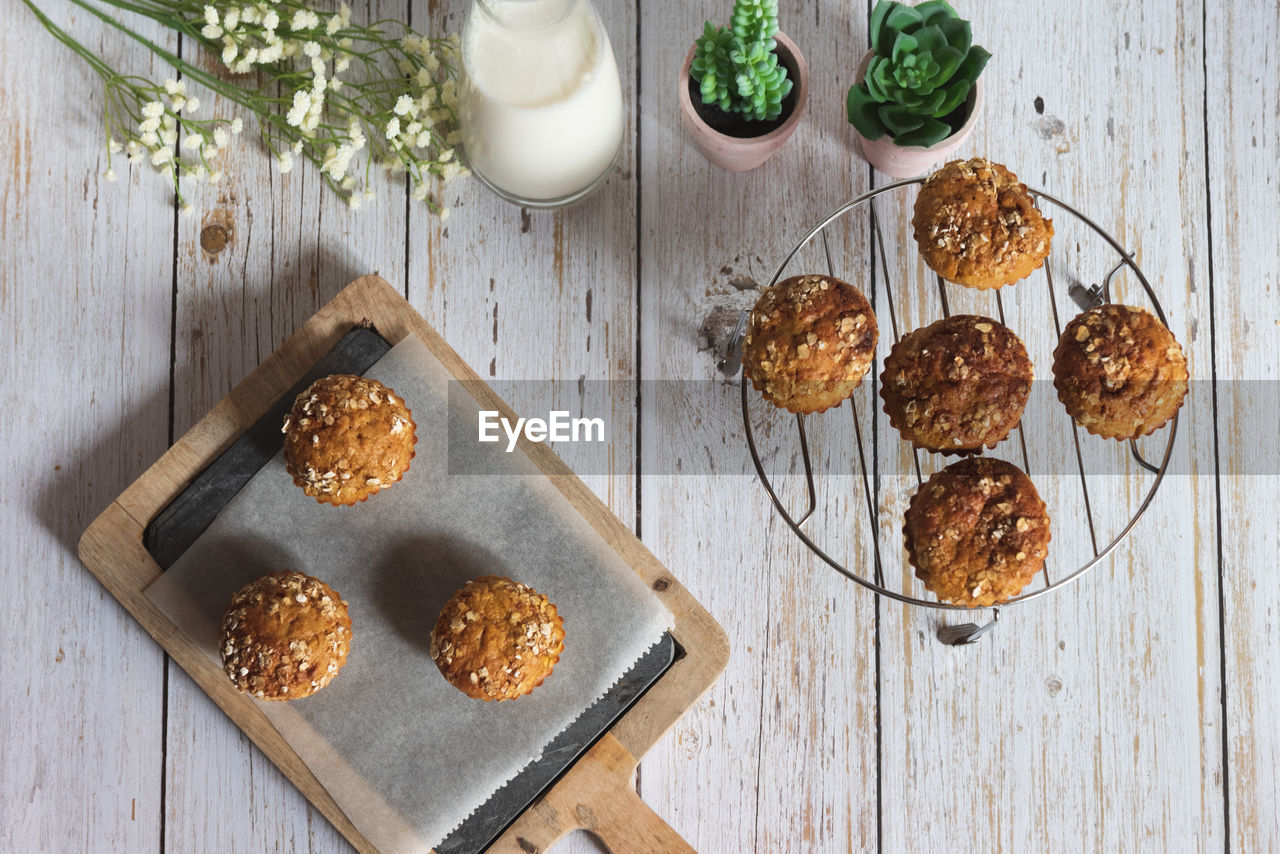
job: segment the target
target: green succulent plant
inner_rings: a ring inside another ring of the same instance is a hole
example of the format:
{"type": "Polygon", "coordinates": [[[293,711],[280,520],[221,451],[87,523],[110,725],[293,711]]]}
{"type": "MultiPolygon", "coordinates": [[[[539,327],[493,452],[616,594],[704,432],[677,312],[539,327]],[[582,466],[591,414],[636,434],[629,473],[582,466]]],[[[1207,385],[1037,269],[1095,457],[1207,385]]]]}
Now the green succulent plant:
{"type": "Polygon", "coordinates": [[[703,104],[713,104],[726,113],[737,113],[750,120],[769,120],[779,117],[783,100],[793,88],[785,67],[779,65],[774,37],[777,31],[777,0],[735,0],[730,26],[715,27],[710,21],[705,23],[703,34],[697,38],[690,74],[699,85],[703,104]]]}
{"type": "Polygon", "coordinates": [[[929,0],[913,7],[889,0],[878,0],[870,19],[870,38],[874,53],[862,82],[850,88],[847,99],[848,121],[867,139],[874,140],[888,134],[898,146],[930,146],[946,138],[959,129],[966,117],[954,113],[963,104],[991,55],[987,50],[972,43],[971,26],[944,0],[929,0]]]}

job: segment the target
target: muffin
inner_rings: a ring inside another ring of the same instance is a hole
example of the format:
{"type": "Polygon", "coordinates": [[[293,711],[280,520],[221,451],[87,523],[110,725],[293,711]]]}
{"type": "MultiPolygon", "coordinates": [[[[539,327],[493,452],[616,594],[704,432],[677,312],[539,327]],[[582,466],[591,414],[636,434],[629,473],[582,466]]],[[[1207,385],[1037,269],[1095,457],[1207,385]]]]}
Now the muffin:
{"type": "Polygon", "coordinates": [[[284,460],[294,483],[322,504],[353,505],[398,481],[410,465],[416,440],[415,423],[403,400],[378,381],[354,375],[333,375],[317,380],[297,397],[284,423],[284,460]]]}
{"type": "Polygon", "coordinates": [[[1171,333],[1152,313],[1140,308],[1108,303],[1078,315],[1066,327],[1054,352],[1053,373],[1059,399],[1077,423],[1093,434],[1114,439],[1130,439],[1149,434],[1167,423],[1181,406],[1187,393],[1189,376],[1184,352],[1171,333]]]}
{"type": "Polygon", "coordinates": [[[904,335],[893,347],[884,362],[880,393],[890,422],[914,447],[947,454],[974,454],[1003,440],[1020,420],[1031,389],[1033,370],[1024,345],[1007,327],[990,318],[973,315],[955,315],[904,335]]]}
{"type": "Polygon", "coordinates": [[[928,266],[949,282],[980,289],[997,288],[1018,281],[1040,267],[1047,256],[1054,231],[1051,219],[1045,219],[1035,206],[1027,188],[1004,166],[982,158],[947,163],[924,182],[915,202],[913,219],[914,237],[928,266]]]}
{"type": "Polygon", "coordinates": [[[221,622],[220,649],[224,670],[238,690],[263,700],[291,700],[307,697],[325,687],[345,664],[352,634],[347,605],[339,594],[322,581],[298,572],[276,572],[253,581],[234,594],[221,622]]]}
{"type": "Polygon", "coordinates": [[[904,535],[908,558],[923,584],[944,601],[972,607],[983,607],[1001,603],[1017,595],[1044,565],[1051,534],[1046,507],[1028,476],[1009,462],[988,458],[970,458],[952,464],[930,477],[914,495],[905,514],[904,535]]]}
{"type": "Polygon", "coordinates": [[[489,701],[514,699],[529,693],[550,675],[564,648],[563,621],[547,598],[526,585],[502,577],[487,576],[469,582],[446,603],[430,636],[430,655],[446,680],[469,697],[489,701]]]}
{"type": "Polygon", "coordinates": [[[753,308],[743,344],[743,365],[745,374],[765,398],[777,406],[798,413],[816,413],[840,404],[851,395],[871,366],[879,331],[872,308],[863,294],[848,283],[825,275],[794,276],[766,289],[753,308]]]}

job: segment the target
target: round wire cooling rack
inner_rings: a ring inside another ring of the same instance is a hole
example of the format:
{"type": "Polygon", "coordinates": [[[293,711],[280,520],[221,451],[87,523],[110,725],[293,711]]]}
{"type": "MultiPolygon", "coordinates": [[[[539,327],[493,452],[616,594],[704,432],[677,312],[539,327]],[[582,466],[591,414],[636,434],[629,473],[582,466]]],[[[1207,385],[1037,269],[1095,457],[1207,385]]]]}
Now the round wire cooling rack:
{"type": "MultiPolygon", "coordinates": [[[[879,533],[882,510],[881,477],[874,461],[869,471],[866,437],[874,432],[878,406],[875,394],[859,408],[856,393],[845,404],[818,415],[789,414],[772,406],[765,407],[773,417],[793,417],[802,462],[805,500],[803,512],[792,512],[765,468],[750,409],[750,383],[743,372],[740,382],[742,414],[747,444],[758,476],[776,511],[792,531],[813,553],[842,575],[877,594],[908,604],[949,611],[968,611],[981,609],[922,598],[905,572],[900,590],[888,585],[879,533]],[[865,503],[873,547],[872,559],[845,563],[830,554],[838,543],[824,547],[808,529],[819,509],[806,418],[840,417],[843,412],[851,412],[857,451],[856,476],[861,475],[861,502],[865,503]]],[[[1136,498],[1136,506],[1109,541],[1100,542],[1091,505],[1079,428],[1060,405],[1061,417],[1069,420],[1091,552],[1074,571],[1050,573],[1048,561],[1038,576],[1038,585],[996,607],[991,621],[982,627],[971,624],[939,628],[938,638],[948,644],[972,643],[996,624],[1000,608],[1034,599],[1073,582],[1108,556],[1122,542],[1151,503],[1169,465],[1177,432],[1178,415],[1156,433],[1168,436],[1158,465],[1148,461],[1134,439],[1128,442],[1130,454],[1140,469],[1132,476],[1143,482],[1137,490],[1127,490],[1136,498]]],[[[828,230],[844,225],[855,227],[856,214],[865,209],[869,216],[872,267],[879,272],[875,286],[882,287],[895,344],[901,335],[888,255],[876,199],[923,182],[925,178],[914,178],[879,187],[834,210],[810,230],[787,254],[768,285],[775,284],[800,252],[819,238],[828,274],[839,277],[832,259],[828,230]]],[[[1167,319],[1151,285],[1129,251],[1097,223],[1072,206],[1040,190],[1030,190],[1034,198],[1074,217],[1118,256],[1114,264],[1102,264],[1094,286],[1072,283],[1066,295],[1083,310],[1111,301],[1112,279],[1126,267],[1135,276],[1159,320],[1167,326],[1167,319]]],[[[1055,247],[1042,265],[1056,341],[1061,329],[1053,267],[1055,247]]],[[[721,367],[727,362],[740,363],[742,342],[750,312],[742,311],[721,367]]],[[[946,282],[937,275],[938,300],[944,317],[951,316],[946,282]]],[[[1023,470],[1031,471],[1022,421],[1016,426],[1023,470]]],[[[916,489],[923,483],[920,449],[912,449],[916,489]]],[[[999,289],[994,294],[1000,322],[1005,322],[1004,299],[999,289]]],[[[879,358],[867,377],[874,384],[878,378],[879,358]]],[[[1033,285],[1026,279],[1015,287],[1025,290],[1033,285]]],[[[1085,441],[1111,442],[1085,434],[1085,441]]],[[[868,294],[875,305],[876,293],[868,294]]]]}

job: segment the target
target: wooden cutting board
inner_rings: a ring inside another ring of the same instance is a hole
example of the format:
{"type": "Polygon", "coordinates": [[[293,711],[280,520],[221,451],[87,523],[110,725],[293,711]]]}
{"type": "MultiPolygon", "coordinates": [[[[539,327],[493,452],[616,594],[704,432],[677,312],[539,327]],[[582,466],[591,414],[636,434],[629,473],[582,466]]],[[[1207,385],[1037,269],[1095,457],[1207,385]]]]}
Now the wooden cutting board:
{"type": "MultiPolygon", "coordinates": [[[[180,665],[360,852],[376,852],[250,699],[238,693],[215,664],[145,597],[144,591],[162,572],[141,541],[147,525],[207,466],[221,454],[355,325],[369,325],[392,344],[416,334],[458,381],[465,382],[479,402],[513,420],[515,416],[394,288],[374,274],[353,281],[237,386],[97,517],[80,539],[79,554],[86,566],[180,665]]],[[[655,592],[675,616],[671,633],[685,654],[549,789],[529,807],[494,844],[493,851],[542,852],[569,831],[582,827],[602,838],[614,853],[691,850],[683,840],[639,799],[630,782],[639,759],[709,687],[726,665],[729,650],[725,632],[680,583],[545,444],[523,443],[522,448],[588,522],[655,592]]]]}

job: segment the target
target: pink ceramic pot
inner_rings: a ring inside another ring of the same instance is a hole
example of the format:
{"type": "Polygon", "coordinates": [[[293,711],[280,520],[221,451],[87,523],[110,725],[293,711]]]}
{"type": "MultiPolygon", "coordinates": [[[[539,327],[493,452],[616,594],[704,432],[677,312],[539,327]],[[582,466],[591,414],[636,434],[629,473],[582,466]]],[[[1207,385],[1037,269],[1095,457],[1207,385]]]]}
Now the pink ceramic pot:
{"type": "MultiPolygon", "coordinates": [[[[869,140],[852,128],[859,142],[864,158],[879,171],[893,178],[908,178],[922,175],[952,155],[968,137],[974,128],[982,103],[982,79],[980,75],[967,99],[968,118],[962,127],[949,137],[929,147],[917,146],[902,147],[895,145],[891,137],[886,135],[877,140],[869,140]]],[[[875,51],[868,50],[862,59],[856,73],[855,84],[862,82],[875,51]]]]}
{"type": "Polygon", "coordinates": [[[737,137],[722,133],[710,127],[695,110],[689,91],[689,75],[695,48],[691,47],[682,67],[679,78],[679,96],[683,121],[702,153],[712,164],[731,171],[746,171],[758,167],[783,145],[798,125],[806,109],[809,87],[809,71],[804,58],[795,44],[784,34],[779,32],[774,35],[780,60],[789,58],[791,63],[783,63],[794,68],[793,91],[795,103],[791,113],[781,125],[762,135],[753,137],[737,137]]]}

